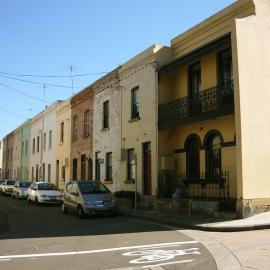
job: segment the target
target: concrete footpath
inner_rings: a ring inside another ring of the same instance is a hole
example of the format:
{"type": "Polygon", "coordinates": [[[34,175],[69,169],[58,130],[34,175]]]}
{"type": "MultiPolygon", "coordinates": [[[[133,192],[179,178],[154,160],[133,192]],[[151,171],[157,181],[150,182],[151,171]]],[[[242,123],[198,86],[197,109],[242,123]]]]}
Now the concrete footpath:
{"type": "Polygon", "coordinates": [[[206,231],[227,232],[246,231],[253,230],[270,229],[270,212],[263,213],[255,215],[249,218],[243,219],[235,219],[221,218],[209,216],[195,215],[187,215],[169,212],[160,211],[156,210],[119,210],[122,215],[144,220],[155,222],[168,225],[191,229],[206,231]]]}

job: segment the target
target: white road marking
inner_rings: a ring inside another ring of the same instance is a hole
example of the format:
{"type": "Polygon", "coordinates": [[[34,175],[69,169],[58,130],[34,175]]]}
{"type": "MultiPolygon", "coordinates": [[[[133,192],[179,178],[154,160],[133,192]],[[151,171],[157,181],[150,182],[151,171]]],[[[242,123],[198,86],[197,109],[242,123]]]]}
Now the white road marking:
{"type": "Polygon", "coordinates": [[[109,252],[125,250],[152,247],[158,247],[174,245],[175,245],[196,244],[200,242],[196,241],[186,241],[184,242],[179,242],[163,243],[157,244],[143,245],[135,246],[123,247],[106,249],[92,250],[84,251],[66,252],[50,253],[30,254],[10,255],[0,256],[0,260],[7,259],[31,258],[44,257],[60,256],[79,255],[109,252]]]}
{"type": "Polygon", "coordinates": [[[134,251],[130,251],[123,254],[121,255],[126,256],[140,256],[139,258],[129,261],[130,264],[141,264],[158,262],[171,260],[178,256],[193,255],[200,255],[199,248],[188,248],[190,249],[174,250],[154,249],[141,249],[134,251]]]}
{"type": "Polygon", "coordinates": [[[152,265],[147,265],[136,267],[128,267],[120,268],[106,269],[109,270],[134,270],[147,269],[151,269],[153,270],[164,269],[160,267],[163,266],[176,264],[187,263],[194,261],[192,258],[191,260],[187,260],[175,261],[171,262],[163,263],[152,265]],[[158,268],[159,267],[161,268],[158,268]]]}

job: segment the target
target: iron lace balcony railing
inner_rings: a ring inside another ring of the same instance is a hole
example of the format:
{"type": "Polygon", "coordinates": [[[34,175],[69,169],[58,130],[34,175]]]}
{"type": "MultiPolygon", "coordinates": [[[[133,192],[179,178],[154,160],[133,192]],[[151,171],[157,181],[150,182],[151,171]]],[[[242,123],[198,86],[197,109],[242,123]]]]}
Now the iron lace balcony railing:
{"type": "Polygon", "coordinates": [[[198,94],[191,96],[184,97],[168,103],[159,106],[159,128],[162,129],[176,127],[181,124],[204,120],[224,114],[228,114],[233,113],[234,109],[233,107],[234,103],[234,90],[233,81],[229,81],[229,82],[198,92],[198,94]]]}

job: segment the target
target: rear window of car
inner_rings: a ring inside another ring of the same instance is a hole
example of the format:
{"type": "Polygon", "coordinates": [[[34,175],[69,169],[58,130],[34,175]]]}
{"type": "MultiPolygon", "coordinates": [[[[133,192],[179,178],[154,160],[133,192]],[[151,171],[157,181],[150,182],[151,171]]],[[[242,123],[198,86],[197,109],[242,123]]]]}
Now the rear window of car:
{"type": "Polygon", "coordinates": [[[110,193],[110,192],[106,186],[101,183],[97,182],[80,182],[78,183],[81,193],[84,194],[95,194],[106,193],[110,193]]]}
{"type": "Polygon", "coordinates": [[[28,188],[31,184],[31,182],[19,182],[19,187],[24,188],[28,188]]]}
{"type": "Polygon", "coordinates": [[[38,184],[38,190],[58,190],[58,189],[54,184],[46,183],[41,183],[43,184],[38,184]]]}
{"type": "Polygon", "coordinates": [[[11,180],[9,180],[5,183],[8,185],[14,185],[15,183],[15,181],[11,180]]]}

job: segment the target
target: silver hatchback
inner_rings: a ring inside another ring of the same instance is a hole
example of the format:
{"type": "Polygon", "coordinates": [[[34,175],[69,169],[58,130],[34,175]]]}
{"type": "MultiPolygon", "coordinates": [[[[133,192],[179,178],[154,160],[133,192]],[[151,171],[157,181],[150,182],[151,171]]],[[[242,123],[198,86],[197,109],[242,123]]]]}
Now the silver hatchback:
{"type": "Polygon", "coordinates": [[[109,213],[115,216],[118,212],[118,207],[117,203],[113,199],[112,194],[108,188],[99,181],[73,181],[68,183],[65,187],[63,196],[62,213],[72,212],[76,212],[80,218],[82,218],[88,215],[100,214],[109,213]]]}

